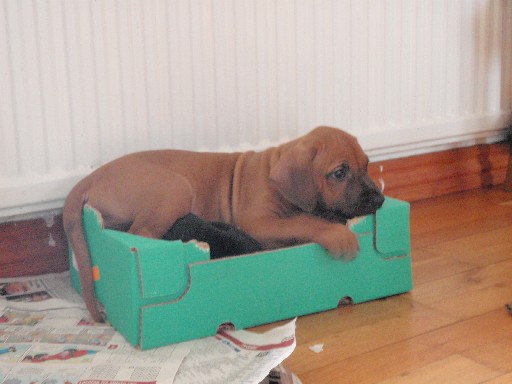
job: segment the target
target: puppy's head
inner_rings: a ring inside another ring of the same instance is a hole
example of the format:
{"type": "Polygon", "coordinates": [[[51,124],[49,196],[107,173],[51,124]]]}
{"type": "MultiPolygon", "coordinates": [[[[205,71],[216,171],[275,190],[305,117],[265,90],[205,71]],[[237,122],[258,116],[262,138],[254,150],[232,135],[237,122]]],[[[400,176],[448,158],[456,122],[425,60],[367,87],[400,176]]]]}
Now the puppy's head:
{"type": "Polygon", "coordinates": [[[344,222],[351,218],[375,213],[377,209],[381,207],[384,201],[384,196],[369,176],[367,171],[368,163],[368,158],[358,143],[355,137],[339,129],[327,127],[319,127],[286,147],[279,160],[271,170],[270,178],[280,193],[292,204],[304,211],[331,221],[344,222]]]}

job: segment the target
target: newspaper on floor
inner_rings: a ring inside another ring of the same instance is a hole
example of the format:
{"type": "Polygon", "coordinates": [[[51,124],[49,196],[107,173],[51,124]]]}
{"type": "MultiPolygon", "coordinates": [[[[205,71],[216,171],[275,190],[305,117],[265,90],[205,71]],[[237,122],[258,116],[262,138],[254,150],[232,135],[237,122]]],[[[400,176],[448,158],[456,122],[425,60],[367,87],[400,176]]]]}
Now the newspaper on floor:
{"type": "Polygon", "coordinates": [[[245,331],[224,331],[213,337],[168,346],[147,351],[139,351],[126,342],[123,337],[108,325],[93,323],[80,297],[70,285],[68,273],[0,280],[0,383],[20,384],[37,383],[67,384],[146,383],[258,383],[264,379],[263,383],[301,383],[294,376],[278,365],[293,352],[295,345],[295,320],[263,334],[258,334],[245,331]]]}
{"type": "Polygon", "coordinates": [[[263,334],[258,334],[242,330],[238,331],[221,331],[214,337],[203,339],[195,345],[191,352],[185,359],[176,376],[175,384],[183,384],[194,383],[198,384],[229,383],[259,383],[267,376],[272,369],[292,353],[295,347],[295,320],[284,325],[273,329],[263,334]]]}
{"type": "Polygon", "coordinates": [[[71,287],[69,273],[64,273],[43,275],[24,278],[12,278],[0,280],[0,308],[5,307],[13,309],[36,311],[63,308],[85,308],[85,305],[80,295],[71,287]]]}

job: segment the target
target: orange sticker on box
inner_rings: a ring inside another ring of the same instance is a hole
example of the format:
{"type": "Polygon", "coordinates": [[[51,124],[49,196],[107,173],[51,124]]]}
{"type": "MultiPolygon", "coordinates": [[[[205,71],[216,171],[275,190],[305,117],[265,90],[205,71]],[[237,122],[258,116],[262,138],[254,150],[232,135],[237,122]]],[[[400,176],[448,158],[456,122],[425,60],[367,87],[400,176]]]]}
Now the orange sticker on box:
{"type": "Polygon", "coordinates": [[[94,281],[98,281],[100,278],[100,274],[99,267],[97,266],[93,266],[92,269],[93,275],[93,279],[94,281]]]}

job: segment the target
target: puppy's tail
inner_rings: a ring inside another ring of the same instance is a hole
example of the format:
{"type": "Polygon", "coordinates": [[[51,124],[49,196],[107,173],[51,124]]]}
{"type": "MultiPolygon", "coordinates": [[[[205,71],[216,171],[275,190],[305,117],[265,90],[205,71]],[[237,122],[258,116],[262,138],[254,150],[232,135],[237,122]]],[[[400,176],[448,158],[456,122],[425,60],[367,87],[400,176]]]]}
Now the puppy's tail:
{"type": "Polygon", "coordinates": [[[92,266],[90,254],[86,240],[83,226],[82,217],[83,209],[88,199],[87,192],[89,188],[89,181],[86,177],[76,185],[69,194],[65,202],[63,213],[63,218],[64,230],[78,266],[79,275],[83,299],[89,312],[94,320],[98,322],[103,322],[104,320],[98,306],[94,291],[94,284],[92,266]]]}

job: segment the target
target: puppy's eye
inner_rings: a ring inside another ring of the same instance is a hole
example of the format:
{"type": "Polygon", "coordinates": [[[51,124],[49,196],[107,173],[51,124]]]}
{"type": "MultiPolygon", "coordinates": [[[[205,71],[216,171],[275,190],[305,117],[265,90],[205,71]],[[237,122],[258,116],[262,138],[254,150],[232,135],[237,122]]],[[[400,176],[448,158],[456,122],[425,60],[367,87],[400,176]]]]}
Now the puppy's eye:
{"type": "Polygon", "coordinates": [[[347,163],[343,163],[341,166],[332,171],[329,175],[329,177],[337,181],[342,181],[347,177],[349,170],[349,166],[347,163]]]}

